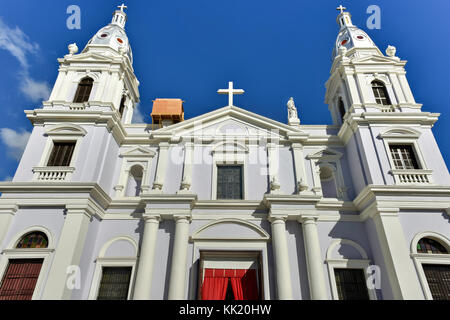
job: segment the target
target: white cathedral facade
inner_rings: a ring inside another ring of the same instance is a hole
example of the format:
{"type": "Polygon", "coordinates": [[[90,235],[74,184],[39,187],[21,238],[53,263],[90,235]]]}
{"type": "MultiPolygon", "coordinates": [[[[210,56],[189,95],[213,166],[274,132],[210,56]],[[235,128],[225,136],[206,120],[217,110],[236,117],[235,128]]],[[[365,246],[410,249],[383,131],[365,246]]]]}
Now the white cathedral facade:
{"type": "Polygon", "coordinates": [[[306,125],[300,123],[294,101],[288,101],[288,123],[281,123],[234,106],[233,95],[244,92],[231,86],[218,92],[229,95],[229,105],[191,119],[184,120],[183,101],[176,99],[155,99],[151,124],[131,124],[134,109],[139,100],[139,82],[134,74],[132,52],[125,30],[127,16],[122,5],[114,14],[112,22],[98,31],[80,54],[75,44],[69,45],[69,53],[59,60],[59,73],[50,97],[39,109],[24,111],[34,128],[12,182],[0,182],[0,299],[48,299],[211,300],[450,299],[450,175],[431,130],[440,115],[428,111],[415,101],[407,80],[404,61],[397,57],[395,47],[389,46],[384,55],[367,34],[352,24],[351,15],[342,8],[337,20],[340,29],[334,48],[330,77],[326,84],[326,99],[334,125],[306,125]]]}

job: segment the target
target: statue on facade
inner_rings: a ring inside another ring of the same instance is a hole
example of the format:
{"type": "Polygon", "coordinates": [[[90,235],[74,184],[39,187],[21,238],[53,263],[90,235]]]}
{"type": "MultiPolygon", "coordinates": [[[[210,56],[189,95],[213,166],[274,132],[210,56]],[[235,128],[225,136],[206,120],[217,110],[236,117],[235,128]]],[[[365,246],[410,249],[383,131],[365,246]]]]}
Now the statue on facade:
{"type": "Polygon", "coordinates": [[[300,124],[300,121],[298,117],[298,113],[297,109],[295,105],[294,99],[292,96],[287,103],[288,113],[288,123],[291,125],[300,124]]]}

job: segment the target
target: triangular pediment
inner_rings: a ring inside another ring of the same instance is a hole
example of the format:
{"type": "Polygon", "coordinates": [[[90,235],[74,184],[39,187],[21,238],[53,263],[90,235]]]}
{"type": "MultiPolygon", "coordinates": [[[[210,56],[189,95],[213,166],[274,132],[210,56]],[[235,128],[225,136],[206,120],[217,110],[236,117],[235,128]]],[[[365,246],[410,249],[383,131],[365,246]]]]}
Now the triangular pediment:
{"type": "Polygon", "coordinates": [[[308,134],[303,132],[300,128],[294,126],[290,126],[243,109],[236,107],[227,106],[171,126],[160,129],[154,132],[154,136],[168,134],[182,137],[191,136],[215,137],[220,136],[252,137],[259,136],[269,136],[273,138],[278,138],[287,137],[288,134],[304,134],[306,138],[308,134]]]}
{"type": "Polygon", "coordinates": [[[121,157],[153,157],[157,154],[155,152],[147,148],[139,146],[125,151],[120,154],[121,157]]]}
{"type": "Polygon", "coordinates": [[[110,62],[114,60],[114,58],[113,57],[109,57],[91,52],[86,52],[88,53],[83,53],[76,55],[67,58],[67,61],[74,62],[79,62],[77,61],[84,62],[110,62]]]}
{"type": "Polygon", "coordinates": [[[372,55],[370,56],[368,56],[357,58],[352,59],[352,63],[355,64],[363,64],[378,63],[382,63],[395,64],[399,63],[399,60],[394,59],[394,58],[382,56],[372,55]]]}
{"type": "Polygon", "coordinates": [[[339,152],[335,150],[329,149],[322,149],[318,151],[307,156],[308,159],[320,159],[325,160],[338,159],[342,157],[342,153],[339,152]]]}

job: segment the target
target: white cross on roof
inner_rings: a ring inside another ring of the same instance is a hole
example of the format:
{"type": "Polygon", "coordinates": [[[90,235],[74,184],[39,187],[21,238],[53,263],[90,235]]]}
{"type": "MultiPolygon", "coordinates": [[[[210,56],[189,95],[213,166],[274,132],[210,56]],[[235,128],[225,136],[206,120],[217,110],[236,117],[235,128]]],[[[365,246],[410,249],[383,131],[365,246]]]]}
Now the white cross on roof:
{"type": "Polygon", "coordinates": [[[233,82],[229,82],[229,88],[227,89],[219,89],[218,92],[220,94],[228,94],[229,98],[229,106],[233,106],[233,96],[235,95],[244,94],[245,92],[244,90],[240,89],[234,89],[233,86],[233,82]]]}

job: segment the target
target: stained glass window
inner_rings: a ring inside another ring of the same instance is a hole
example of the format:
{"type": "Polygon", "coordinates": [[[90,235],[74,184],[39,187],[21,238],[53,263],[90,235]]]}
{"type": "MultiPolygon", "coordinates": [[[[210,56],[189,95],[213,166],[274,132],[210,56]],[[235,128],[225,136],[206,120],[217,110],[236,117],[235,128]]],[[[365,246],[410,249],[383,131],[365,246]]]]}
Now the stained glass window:
{"type": "Polygon", "coordinates": [[[42,232],[31,232],[22,237],[16,247],[19,248],[47,248],[48,246],[48,239],[46,235],[42,232]]]}
{"type": "Polygon", "coordinates": [[[447,254],[448,252],[444,246],[440,243],[439,242],[429,238],[423,238],[418,242],[417,247],[417,252],[420,253],[444,254],[447,254]]]}

